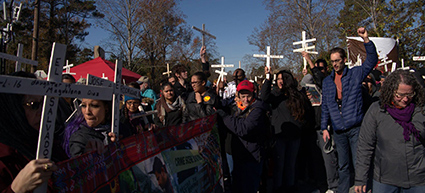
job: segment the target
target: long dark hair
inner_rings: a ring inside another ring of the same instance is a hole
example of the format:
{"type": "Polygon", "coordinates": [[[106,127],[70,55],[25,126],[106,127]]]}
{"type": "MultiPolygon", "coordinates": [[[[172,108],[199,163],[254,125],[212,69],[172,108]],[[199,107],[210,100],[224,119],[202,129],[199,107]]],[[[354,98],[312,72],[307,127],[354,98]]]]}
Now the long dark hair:
{"type": "Polygon", "coordinates": [[[424,89],[420,84],[413,74],[408,71],[404,70],[397,70],[388,75],[387,77],[381,88],[381,93],[380,97],[381,103],[381,108],[385,108],[385,105],[389,106],[393,106],[394,94],[398,89],[399,84],[403,83],[404,84],[411,86],[416,94],[413,98],[412,101],[416,106],[424,106],[425,102],[425,96],[424,89]]]}
{"type": "Polygon", "coordinates": [[[291,73],[292,72],[290,72],[286,70],[280,70],[282,71],[278,72],[277,76],[278,78],[281,73],[283,81],[283,86],[281,90],[287,98],[286,105],[287,107],[290,111],[295,120],[300,121],[304,121],[304,116],[306,113],[306,109],[308,109],[308,99],[305,93],[302,93],[302,92],[298,90],[298,83],[291,73]]]}

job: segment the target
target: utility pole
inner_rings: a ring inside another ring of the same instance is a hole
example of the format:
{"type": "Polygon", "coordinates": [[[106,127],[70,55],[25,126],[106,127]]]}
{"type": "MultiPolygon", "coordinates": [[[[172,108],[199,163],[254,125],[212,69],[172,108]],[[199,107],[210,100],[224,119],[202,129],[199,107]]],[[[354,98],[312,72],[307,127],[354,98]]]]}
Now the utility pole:
{"type": "MultiPolygon", "coordinates": [[[[38,47],[39,29],[39,19],[40,13],[39,15],[40,7],[40,0],[35,0],[34,6],[35,4],[34,13],[34,25],[33,32],[32,49],[31,60],[37,61],[38,47]]],[[[33,66],[31,68],[31,73],[35,73],[35,68],[37,67],[33,66]]]]}

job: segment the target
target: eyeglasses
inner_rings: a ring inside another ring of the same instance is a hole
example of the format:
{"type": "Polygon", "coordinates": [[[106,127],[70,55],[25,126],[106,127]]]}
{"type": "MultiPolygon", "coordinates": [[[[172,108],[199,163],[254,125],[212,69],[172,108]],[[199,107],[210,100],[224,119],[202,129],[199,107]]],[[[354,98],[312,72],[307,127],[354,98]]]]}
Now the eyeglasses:
{"type": "Polygon", "coordinates": [[[395,97],[400,98],[398,99],[403,99],[404,97],[408,97],[410,99],[414,97],[416,93],[415,92],[411,93],[404,93],[402,94],[395,92],[395,97]]]}
{"type": "Polygon", "coordinates": [[[36,102],[32,101],[30,102],[29,102],[22,104],[29,107],[33,110],[37,110],[42,106],[43,102],[36,102]]]}
{"type": "Polygon", "coordinates": [[[342,61],[342,59],[339,59],[335,60],[331,60],[331,63],[338,63],[342,61]]]}
{"type": "Polygon", "coordinates": [[[125,103],[131,106],[134,105],[132,106],[136,106],[140,105],[140,102],[127,102],[125,103]]]}

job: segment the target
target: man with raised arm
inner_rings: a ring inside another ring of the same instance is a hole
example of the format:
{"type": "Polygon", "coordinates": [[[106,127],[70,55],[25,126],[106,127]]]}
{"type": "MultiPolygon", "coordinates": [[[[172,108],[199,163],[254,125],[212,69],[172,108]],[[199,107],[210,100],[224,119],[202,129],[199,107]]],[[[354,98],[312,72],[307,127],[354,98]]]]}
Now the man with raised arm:
{"type": "Polygon", "coordinates": [[[334,132],[334,138],[338,154],[339,176],[338,193],[348,193],[350,186],[350,171],[349,167],[350,159],[350,150],[352,155],[352,162],[354,165],[356,154],[357,142],[361,123],[365,114],[362,109],[363,103],[361,88],[361,82],[372,70],[377,63],[378,59],[375,46],[373,42],[369,40],[367,31],[364,27],[357,30],[359,36],[363,39],[367,55],[365,62],[360,66],[350,69],[345,66],[347,59],[345,50],[341,48],[333,48],[330,52],[331,63],[334,68],[330,75],[323,80],[322,101],[322,108],[321,129],[323,132],[323,138],[326,142],[329,138],[329,134],[327,127],[330,119],[334,132]]]}

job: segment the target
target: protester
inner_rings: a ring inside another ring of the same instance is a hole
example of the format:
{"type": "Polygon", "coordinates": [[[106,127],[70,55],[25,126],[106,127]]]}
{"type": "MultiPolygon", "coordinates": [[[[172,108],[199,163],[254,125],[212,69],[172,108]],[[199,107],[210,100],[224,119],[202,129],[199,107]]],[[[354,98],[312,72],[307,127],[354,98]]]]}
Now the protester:
{"type": "Polygon", "coordinates": [[[131,134],[138,134],[147,131],[151,128],[151,126],[147,118],[145,117],[138,116],[138,115],[142,115],[138,108],[141,103],[140,98],[136,98],[127,96],[124,96],[124,104],[120,111],[120,123],[126,128],[130,128],[131,132],[131,134]]]}
{"type": "MultiPolygon", "coordinates": [[[[52,159],[36,159],[37,148],[43,102],[43,96],[11,94],[0,93],[0,130],[1,134],[0,139],[0,188],[1,192],[31,192],[42,184],[48,181],[53,172],[57,170],[56,162],[62,161],[69,158],[63,153],[63,149],[58,144],[62,136],[60,130],[58,134],[55,130],[52,149],[52,159]]],[[[21,71],[10,75],[36,79],[34,74],[21,71]]]]}
{"type": "Polygon", "coordinates": [[[219,104],[219,100],[217,96],[213,90],[209,90],[205,87],[207,80],[206,75],[202,72],[196,72],[191,78],[191,84],[193,91],[188,94],[186,101],[186,109],[183,115],[183,122],[186,122],[194,120],[205,117],[214,113],[215,113],[215,109],[221,108],[221,105],[219,104]]]}
{"type": "MultiPolygon", "coordinates": [[[[312,136],[313,142],[310,146],[308,154],[312,156],[307,158],[306,157],[306,161],[312,163],[314,172],[310,172],[314,175],[315,180],[317,180],[318,186],[320,186],[321,180],[320,172],[323,165],[325,168],[327,185],[328,191],[327,189],[326,193],[332,193],[336,192],[338,184],[338,170],[337,153],[333,144],[333,132],[332,127],[328,124],[329,141],[324,141],[322,134],[321,127],[321,102],[320,105],[313,106],[314,111],[315,115],[315,131],[315,136],[312,136]],[[316,151],[320,151],[321,157],[317,155],[316,151]],[[326,152],[322,150],[327,144],[326,152]]],[[[321,94],[322,88],[322,82],[324,78],[328,75],[327,66],[327,62],[323,59],[317,59],[314,64],[307,52],[302,52],[303,57],[305,58],[308,63],[312,73],[314,83],[319,93],[321,94]]],[[[309,95],[310,93],[306,93],[309,95]]]]}
{"type": "MultiPolygon", "coordinates": [[[[112,110],[111,103],[108,101],[89,99],[82,99],[81,105],[81,114],[75,117],[67,126],[65,130],[65,136],[63,146],[68,156],[73,157],[78,156],[84,153],[96,150],[99,154],[104,150],[104,146],[116,141],[116,135],[111,130],[111,114],[112,110]]],[[[129,136],[130,132],[128,128],[120,127],[120,134],[124,137],[129,136]]]]}
{"type": "Polygon", "coordinates": [[[366,114],[361,126],[357,150],[355,186],[356,193],[366,192],[366,185],[368,181],[370,168],[372,167],[371,161],[373,158],[373,167],[374,165],[372,193],[399,193],[403,192],[408,193],[414,193],[425,192],[425,138],[425,125],[424,123],[425,117],[423,109],[425,102],[425,91],[410,71],[398,70],[393,72],[387,77],[386,82],[381,88],[382,94],[379,101],[373,103],[366,114]]]}
{"type": "Polygon", "coordinates": [[[185,66],[181,64],[177,64],[179,65],[175,65],[172,69],[172,73],[173,71],[176,81],[174,85],[173,85],[176,96],[181,96],[183,100],[186,100],[188,96],[189,93],[193,91],[193,90],[190,83],[186,80],[188,77],[188,75],[187,70],[185,66]]]}
{"type": "Polygon", "coordinates": [[[328,130],[329,121],[331,121],[334,132],[334,139],[338,155],[339,174],[338,193],[348,193],[351,181],[350,166],[350,151],[353,165],[355,163],[357,142],[360,127],[364,114],[362,107],[363,103],[361,88],[363,79],[370,73],[373,67],[377,64],[378,58],[375,46],[372,41],[369,40],[367,31],[363,28],[359,28],[357,31],[359,35],[364,41],[367,57],[364,63],[360,66],[354,67],[351,69],[344,67],[347,60],[345,50],[341,48],[335,48],[330,51],[330,58],[334,69],[330,75],[323,80],[322,111],[321,128],[323,132],[323,138],[326,142],[330,137],[328,130]]]}
{"type": "MultiPolygon", "coordinates": [[[[286,191],[291,192],[296,192],[295,179],[295,165],[300,143],[301,131],[308,127],[307,123],[310,123],[311,127],[313,127],[314,123],[313,111],[310,102],[305,94],[301,92],[297,89],[298,83],[291,73],[285,70],[277,72],[277,79],[276,81],[278,89],[271,90],[271,80],[266,79],[261,90],[262,95],[261,98],[267,103],[271,105],[272,110],[271,125],[273,126],[276,139],[276,142],[273,153],[275,165],[273,176],[273,190],[276,192],[286,191]]],[[[270,70],[265,66],[265,73],[270,75],[270,70]]]]}
{"type": "Polygon", "coordinates": [[[181,124],[183,119],[183,112],[185,108],[185,105],[183,99],[179,96],[175,96],[173,87],[171,83],[163,83],[161,86],[161,96],[158,102],[155,107],[155,110],[157,110],[157,112],[154,116],[154,122],[156,126],[163,127],[168,126],[177,125],[181,124]]]}
{"type": "Polygon", "coordinates": [[[149,88],[149,78],[146,76],[141,76],[137,82],[140,86],[140,90],[141,90],[140,94],[142,98],[142,102],[147,103],[149,104],[151,108],[147,110],[153,110],[155,106],[157,98],[157,96],[153,90],[149,88]]]}
{"type": "Polygon", "coordinates": [[[267,104],[255,98],[254,85],[246,79],[239,84],[237,88],[239,100],[238,105],[238,110],[232,115],[228,115],[222,110],[217,110],[218,114],[222,117],[225,124],[232,134],[232,142],[231,146],[232,150],[233,164],[234,168],[232,174],[233,181],[232,184],[232,192],[256,193],[260,185],[261,176],[264,159],[264,144],[266,139],[267,127],[269,124],[267,114],[270,108],[267,104]]]}

